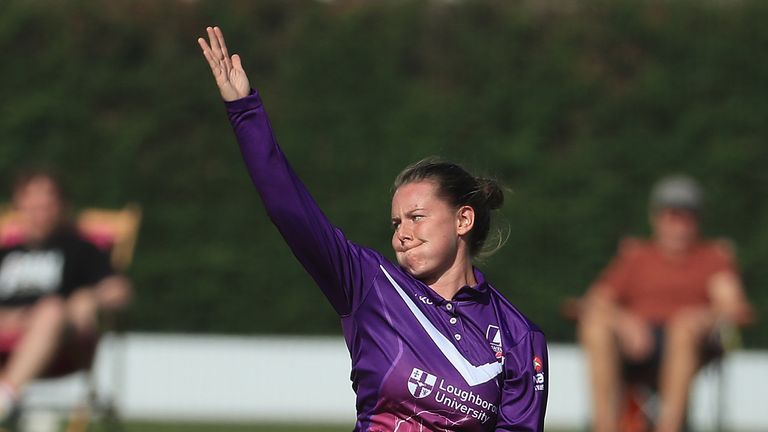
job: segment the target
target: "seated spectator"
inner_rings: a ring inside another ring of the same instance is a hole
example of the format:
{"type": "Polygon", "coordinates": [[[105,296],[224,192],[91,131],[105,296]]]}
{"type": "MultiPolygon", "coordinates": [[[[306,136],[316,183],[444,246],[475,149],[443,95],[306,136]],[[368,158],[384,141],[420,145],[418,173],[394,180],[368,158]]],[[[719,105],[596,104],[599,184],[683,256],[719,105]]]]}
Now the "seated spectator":
{"type": "Polygon", "coordinates": [[[702,199],[701,189],[694,180],[680,175],[663,179],[655,186],[651,195],[650,210],[652,238],[648,240],[628,239],[623,241],[617,255],[587,292],[579,317],[579,338],[585,350],[591,375],[593,430],[597,432],[618,431],[623,372],[629,368],[652,367],[658,370],[660,408],[655,428],[657,432],[678,432],[684,427],[690,385],[703,360],[704,349],[721,323],[743,324],[749,311],[732,253],[726,243],[702,240],[699,234],[699,221],[702,199]]]}
{"type": "Polygon", "coordinates": [[[74,227],[64,219],[65,205],[60,184],[51,173],[44,171],[30,171],[19,176],[14,186],[12,200],[22,231],[20,244],[0,248],[0,344],[5,348],[11,347],[7,360],[0,370],[0,419],[6,419],[12,411],[24,386],[43,373],[63,341],[95,333],[99,310],[122,308],[129,300],[130,286],[127,280],[113,271],[108,256],[80,237],[74,227]]]}

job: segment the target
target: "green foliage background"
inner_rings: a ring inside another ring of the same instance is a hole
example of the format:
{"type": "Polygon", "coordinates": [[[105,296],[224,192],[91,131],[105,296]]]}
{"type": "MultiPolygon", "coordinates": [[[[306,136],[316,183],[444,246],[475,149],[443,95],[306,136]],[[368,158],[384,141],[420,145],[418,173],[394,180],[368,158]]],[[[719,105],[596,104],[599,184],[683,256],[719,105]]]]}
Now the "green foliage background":
{"type": "MultiPolygon", "coordinates": [[[[146,212],[132,274],[137,288],[131,328],[152,331],[263,333],[337,333],[339,326],[331,308],[301,269],[266,218],[244,170],[218,94],[195,41],[209,23],[223,26],[232,50],[241,54],[254,84],[262,92],[283,148],[330,218],[355,241],[389,252],[389,182],[404,165],[436,153],[501,178],[513,191],[503,212],[511,231],[507,246],[481,264],[496,285],[555,340],[573,340],[573,326],[559,315],[560,299],[581,294],[612,254],[623,234],[647,235],[646,196],[653,179],[670,172],[687,172],[701,179],[709,193],[705,224],[707,234],[730,237],[736,243],[747,289],[760,317],[768,316],[768,145],[768,26],[768,3],[760,1],[600,1],[546,2],[435,1],[158,1],[154,0],[44,1],[0,1],[0,172],[7,181],[18,165],[47,159],[63,170],[75,203],[113,207],[137,200],[146,212]]],[[[763,320],[746,332],[748,346],[768,346],[768,328],[763,320]]]]}

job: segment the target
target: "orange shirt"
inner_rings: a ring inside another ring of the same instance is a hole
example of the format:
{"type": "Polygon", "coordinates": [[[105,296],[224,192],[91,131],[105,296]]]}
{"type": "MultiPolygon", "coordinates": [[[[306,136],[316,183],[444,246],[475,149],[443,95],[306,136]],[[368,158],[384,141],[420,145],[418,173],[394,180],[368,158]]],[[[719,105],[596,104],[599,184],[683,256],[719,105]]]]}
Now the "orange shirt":
{"type": "Polygon", "coordinates": [[[709,304],[709,284],[711,277],[721,272],[736,272],[736,266],[728,247],[718,242],[701,242],[694,246],[685,256],[671,257],[664,255],[653,242],[633,239],[623,241],[618,254],[600,276],[593,287],[600,290],[625,308],[654,324],[663,324],[677,312],[685,307],[696,306],[705,306],[709,304]]]}

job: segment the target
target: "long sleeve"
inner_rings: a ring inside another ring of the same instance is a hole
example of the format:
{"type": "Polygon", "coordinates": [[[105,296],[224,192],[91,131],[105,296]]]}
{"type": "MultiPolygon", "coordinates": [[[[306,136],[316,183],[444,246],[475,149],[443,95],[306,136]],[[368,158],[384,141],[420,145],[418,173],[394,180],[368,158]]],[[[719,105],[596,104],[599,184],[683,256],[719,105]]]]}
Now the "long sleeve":
{"type": "Polygon", "coordinates": [[[332,226],[313,199],[304,185],[295,174],[277,143],[258,92],[253,91],[249,96],[226,104],[229,117],[238,140],[241,152],[252,181],[260,195],[269,216],[295,255],[324,293],[338,314],[343,316],[349,314],[360,301],[371,280],[370,269],[378,267],[379,256],[371,250],[357,246],[348,241],[340,230],[332,226]]]}
{"type": "Polygon", "coordinates": [[[532,330],[505,354],[505,377],[503,385],[496,431],[537,432],[543,431],[548,393],[548,352],[544,336],[539,330],[532,330]]]}

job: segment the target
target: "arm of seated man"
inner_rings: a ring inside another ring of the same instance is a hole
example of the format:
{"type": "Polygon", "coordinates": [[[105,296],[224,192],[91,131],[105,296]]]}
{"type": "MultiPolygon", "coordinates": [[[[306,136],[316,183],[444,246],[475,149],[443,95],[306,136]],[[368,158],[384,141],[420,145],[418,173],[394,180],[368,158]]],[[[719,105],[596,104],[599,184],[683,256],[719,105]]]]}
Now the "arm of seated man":
{"type": "Polygon", "coordinates": [[[126,277],[121,275],[112,275],[102,279],[94,286],[80,288],[73,292],[66,300],[69,324],[73,326],[80,333],[93,331],[97,328],[99,312],[116,312],[126,307],[130,301],[131,293],[130,283],[126,277]]]}
{"type": "Polygon", "coordinates": [[[721,321],[741,326],[748,324],[752,319],[752,312],[743,290],[742,284],[738,275],[730,271],[724,271],[713,275],[710,279],[708,289],[714,312],[718,319],[721,321]]]}

